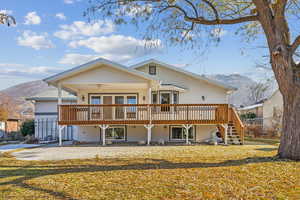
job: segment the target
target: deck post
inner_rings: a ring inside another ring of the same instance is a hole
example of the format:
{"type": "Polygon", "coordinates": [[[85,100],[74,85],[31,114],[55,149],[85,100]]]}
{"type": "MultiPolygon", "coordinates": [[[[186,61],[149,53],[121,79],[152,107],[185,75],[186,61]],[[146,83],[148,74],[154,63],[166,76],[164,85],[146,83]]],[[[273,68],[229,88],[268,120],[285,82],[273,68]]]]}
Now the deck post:
{"type": "Polygon", "coordinates": [[[62,84],[58,83],[58,88],[57,86],[58,90],[58,105],[61,105],[62,103],[62,90],[61,85],[62,84]]]}
{"type": "Polygon", "coordinates": [[[151,129],[152,129],[154,125],[152,124],[147,124],[149,125],[144,125],[144,126],[147,130],[147,145],[150,145],[151,139],[151,129]]]}
{"type": "Polygon", "coordinates": [[[62,146],[62,130],[67,126],[60,126],[59,124],[59,130],[58,128],[59,132],[59,146],[62,146]]]}
{"type": "Polygon", "coordinates": [[[225,132],[224,135],[225,133],[224,138],[224,144],[227,145],[228,143],[228,125],[226,124],[223,126],[225,130],[225,132]]]}
{"type": "Polygon", "coordinates": [[[101,128],[102,136],[102,146],[105,146],[106,144],[106,140],[105,136],[106,132],[106,129],[109,128],[109,125],[105,124],[101,125],[98,126],[101,128]]]}
{"type": "Polygon", "coordinates": [[[185,125],[181,125],[185,128],[186,138],[186,144],[189,144],[189,139],[188,141],[189,138],[188,137],[189,129],[193,126],[190,124],[183,124],[185,125]]]}
{"type": "Polygon", "coordinates": [[[105,124],[99,125],[100,129],[101,127],[102,137],[102,146],[105,146],[106,144],[106,143],[105,140],[106,142],[105,135],[106,129],[110,128],[109,127],[109,125],[105,124]]]}

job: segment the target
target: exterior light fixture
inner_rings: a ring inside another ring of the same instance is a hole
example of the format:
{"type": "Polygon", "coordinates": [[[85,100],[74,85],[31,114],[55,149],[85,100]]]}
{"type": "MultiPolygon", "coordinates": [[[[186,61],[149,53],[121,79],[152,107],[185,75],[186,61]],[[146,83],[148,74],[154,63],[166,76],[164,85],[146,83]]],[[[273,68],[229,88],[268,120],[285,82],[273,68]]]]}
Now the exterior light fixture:
{"type": "Polygon", "coordinates": [[[81,97],[82,102],[86,101],[85,100],[85,96],[83,94],[81,97]]]}
{"type": "Polygon", "coordinates": [[[205,96],[202,96],[202,100],[205,101],[205,96]]]}

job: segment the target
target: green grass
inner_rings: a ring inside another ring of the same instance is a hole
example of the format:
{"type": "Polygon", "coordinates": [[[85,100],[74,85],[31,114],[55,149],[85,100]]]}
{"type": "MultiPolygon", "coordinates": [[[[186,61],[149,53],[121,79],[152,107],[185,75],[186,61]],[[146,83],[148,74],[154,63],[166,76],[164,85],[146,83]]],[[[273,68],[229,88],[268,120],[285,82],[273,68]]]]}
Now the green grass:
{"type": "Polygon", "coordinates": [[[0,199],[99,199],[181,199],[300,199],[300,162],[279,159],[275,156],[277,147],[272,145],[246,145],[242,146],[179,146],[175,148],[158,147],[157,151],[138,158],[127,157],[110,159],[106,158],[96,157],[94,159],[54,161],[19,161],[5,153],[0,159],[0,199]]]}

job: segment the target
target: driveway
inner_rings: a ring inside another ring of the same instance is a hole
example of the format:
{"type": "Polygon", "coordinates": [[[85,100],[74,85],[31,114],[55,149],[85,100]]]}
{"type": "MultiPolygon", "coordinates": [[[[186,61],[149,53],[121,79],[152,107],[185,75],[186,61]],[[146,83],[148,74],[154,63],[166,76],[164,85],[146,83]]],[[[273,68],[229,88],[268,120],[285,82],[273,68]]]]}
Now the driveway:
{"type": "Polygon", "coordinates": [[[7,144],[9,145],[4,145],[0,146],[0,153],[6,152],[19,149],[28,148],[38,147],[42,145],[36,144],[7,144]]]}

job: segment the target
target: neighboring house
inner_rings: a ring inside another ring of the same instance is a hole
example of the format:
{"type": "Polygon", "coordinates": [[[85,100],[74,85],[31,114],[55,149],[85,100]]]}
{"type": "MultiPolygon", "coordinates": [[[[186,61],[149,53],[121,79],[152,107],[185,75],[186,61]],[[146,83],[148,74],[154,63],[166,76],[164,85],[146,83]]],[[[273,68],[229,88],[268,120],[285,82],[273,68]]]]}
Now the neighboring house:
{"type": "Polygon", "coordinates": [[[263,118],[263,103],[259,103],[261,104],[256,104],[252,105],[239,108],[238,111],[239,114],[242,115],[253,114],[251,113],[255,114],[255,118],[263,118]]]}
{"type": "Polygon", "coordinates": [[[18,132],[20,127],[20,119],[10,118],[4,121],[0,121],[0,137],[1,137],[5,135],[9,135],[9,134],[14,132],[18,132]]]}
{"type": "MultiPolygon", "coordinates": [[[[100,142],[104,145],[113,142],[138,142],[142,143],[159,142],[202,142],[210,138],[219,126],[226,143],[231,136],[235,135],[243,141],[243,127],[236,112],[228,105],[228,96],[236,89],[231,87],[191,72],[152,59],[129,67],[104,59],[98,59],[50,77],[43,81],[58,88],[59,118],[59,137],[65,126],[76,126],[73,139],[82,142],[100,142]],[[77,104],[71,104],[64,102],[62,89],[73,93],[77,98],[77,104]]],[[[38,109],[35,113],[41,113],[38,109]]]]}
{"type": "Polygon", "coordinates": [[[263,117],[264,119],[263,124],[263,128],[266,130],[274,128],[276,128],[276,127],[278,123],[280,124],[282,120],[283,108],[283,98],[281,92],[278,90],[276,90],[263,104],[263,117]]]}
{"type": "MultiPolygon", "coordinates": [[[[58,92],[56,88],[51,88],[49,89],[29,98],[25,99],[33,102],[34,106],[35,133],[35,137],[41,140],[55,140],[58,136],[58,126],[57,121],[58,117],[57,108],[58,102],[58,98],[57,94],[58,92]]],[[[77,100],[75,96],[67,92],[62,91],[62,102],[65,104],[75,104],[77,100]]],[[[70,126],[65,130],[66,132],[63,139],[66,140],[73,140],[73,127],[70,126]]]]}

